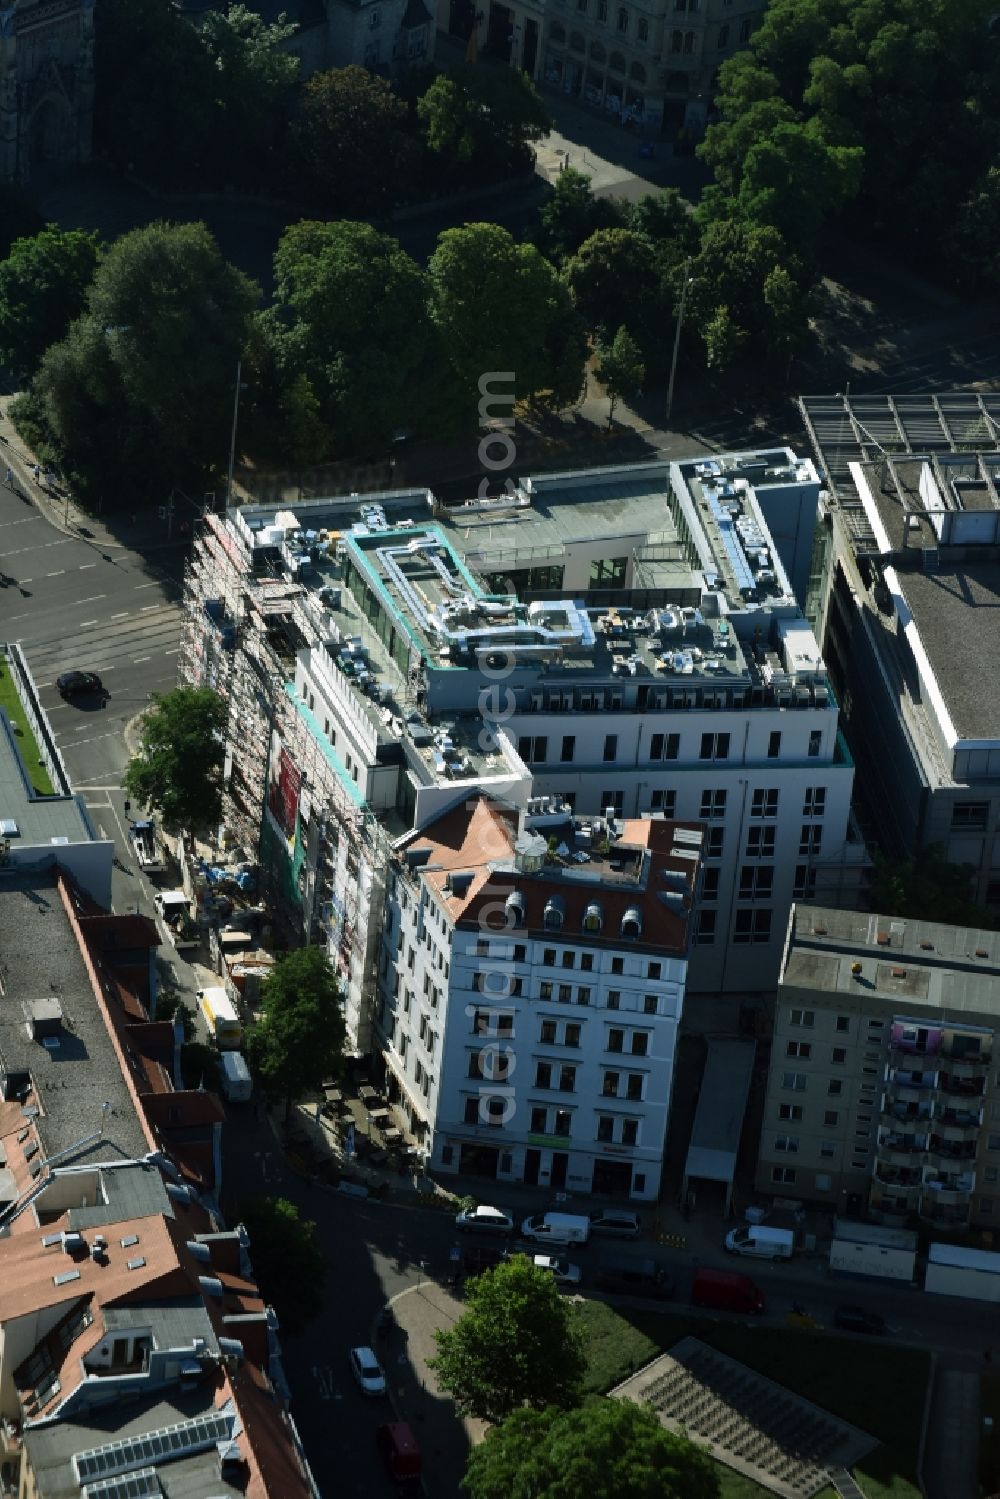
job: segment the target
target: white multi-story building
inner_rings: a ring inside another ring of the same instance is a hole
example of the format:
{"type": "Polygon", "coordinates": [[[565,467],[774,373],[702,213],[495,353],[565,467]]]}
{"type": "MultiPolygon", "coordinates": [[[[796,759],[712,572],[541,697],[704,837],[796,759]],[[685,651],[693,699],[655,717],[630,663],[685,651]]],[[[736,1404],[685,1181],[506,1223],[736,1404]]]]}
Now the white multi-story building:
{"type": "Polygon", "coordinates": [[[585,822],[560,809],[525,816],[484,796],[465,799],[396,845],[388,883],[376,1029],[391,1097],[402,1105],[433,1169],[580,1192],[654,1200],[658,1196],[678,1030],[684,1001],[687,942],[704,832],[657,818],[626,822],[585,822]]]}
{"type": "Polygon", "coordinates": [[[686,462],[633,465],[523,480],[511,494],[447,508],[426,491],[305,502],[291,510],[246,505],[225,520],[208,516],[189,567],[185,677],[219,687],[230,699],[226,819],[238,842],[261,855],[268,895],[284,908],[292,937],[327,941],[347,985],[350,1031],[357,1051],[370,1050],[374,995],[373,971],[389,843],[428,823],[462,794],[481,790],[516,807],[542,795],[581,818],[664,816],[707,825],[689,990],[744,993],[774,986],[789,907],[799,897],[855,905],[865,856],[849,817],[853,774],[818,646],[795,598],[789,572],[805,585],[820,483],[814,469],[785,448],[686,462]]]}

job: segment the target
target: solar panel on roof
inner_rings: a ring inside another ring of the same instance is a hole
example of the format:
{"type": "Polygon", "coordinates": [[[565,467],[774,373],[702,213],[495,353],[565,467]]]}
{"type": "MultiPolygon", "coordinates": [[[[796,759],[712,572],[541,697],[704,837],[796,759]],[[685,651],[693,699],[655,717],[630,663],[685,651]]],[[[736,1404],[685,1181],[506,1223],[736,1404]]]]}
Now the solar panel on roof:
{"type": "Polygon", "coordinates": [[[120,1476],[103,1480],[87,1485],[83,1491],[83,1499],[149,1499],[162,1493],[158,1476],[154,1467],[148,1467],[120,1476]]]}
{"type": "Polygon", "coordinates": [[[233,1416],[214,1413],[75,1454],[72,1460],[78,1483],[88,1485],[93,1478],[121,1474],[144,1466],[150,1457],[170,1457],[191,1454],[208,1448],[232,1436],[233,1416]]]}

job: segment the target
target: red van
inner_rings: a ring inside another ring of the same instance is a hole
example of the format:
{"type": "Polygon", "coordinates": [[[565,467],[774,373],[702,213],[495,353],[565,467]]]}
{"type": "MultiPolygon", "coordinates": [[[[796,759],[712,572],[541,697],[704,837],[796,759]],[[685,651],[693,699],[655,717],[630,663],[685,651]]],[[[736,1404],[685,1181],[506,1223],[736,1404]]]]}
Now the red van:
{"type": "Polygon", "coordinates": [[[765,1299],[763,1293],[750,1277],[742,1273],[702,1268],[696,1271],[692,1286],[691,1300],[694,1305],[726,1310],[757,1314],[765,1310],[765,1299]]]}
{"type": "Polygon", "coordinates": [[[422,1462],[420,1449],[409,1425],[403,1422],[391,1422],[379,1426],[376,1435],[376,1444],[390,1476],[399,1487],[402,1494],[419,1494],[422,1462]]]}

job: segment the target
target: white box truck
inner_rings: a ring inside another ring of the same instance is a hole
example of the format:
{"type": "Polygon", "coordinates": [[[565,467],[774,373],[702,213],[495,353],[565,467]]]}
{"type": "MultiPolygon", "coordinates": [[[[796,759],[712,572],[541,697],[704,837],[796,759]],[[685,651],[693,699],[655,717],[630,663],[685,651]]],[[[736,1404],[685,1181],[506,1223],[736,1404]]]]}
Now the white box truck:
{"type": "Polygon", "coordinates": [[[942,1243],[932,1243],[929,1247],[924,1289],[928,1292],[1000,1303],[1000,1253],[969,1249],[942,1243]]]}
{"type": "Polygon", "coordinates": [[[587,1216],[552,1212],[527,1217],[521,1224],[521,1234],[530,1241],[542,1244],[586,1244],[590,1235],[590,1222],[587,1216]]]}
{"type": "Polygon", "coordinates": [[[235,1007],[223,987],[212,987],[196,991],[201,1012],[210,1034],[221,1050],[238,1049],[242,1042],[242,1028],[235,1007]]]}
{"type": "Polygon", "coordinates": [[[737,1255],[763,1259],[788,1259],[792,1257],[795,1247],[795,1236],[791,1230],[776,1228],[755,1224],[744,1224],[730,1231],[724,1241],[726,1250],[737,1255]]]}
{"type": "Polygon", "coordinates": [[[219,1068],[222,1091],[228,1102],[247,1102],[252,1096],[252,1079],[246,1060],[239,1051],[222,1051],[219,1068]]]}
{"type": "Polygon", "coordinates": [[[834,1233],[829,1252],[829,1264],[831,1271],[859,1276],[910,1282],[914,1279],[918,1237],[914,1231],[837,1219],[834,1225],[834,1233]]]}

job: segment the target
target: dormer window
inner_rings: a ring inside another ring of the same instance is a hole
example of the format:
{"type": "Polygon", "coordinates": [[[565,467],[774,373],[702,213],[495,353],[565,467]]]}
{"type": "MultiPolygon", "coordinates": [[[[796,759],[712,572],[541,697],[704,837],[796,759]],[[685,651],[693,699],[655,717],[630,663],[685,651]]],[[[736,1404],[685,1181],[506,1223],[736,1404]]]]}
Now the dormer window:
{"type": "Polygon", "coordinates": [[[564,900],[558,896],[549,896],[544,909],[543,922],[545,928],[551,930],[558,930],[562,928],[565,914],[564,900]]]}
{"type": "Polygon", "coordinates": [[[603,916],[600,904],[592,903],[587,906],[584,916],[583,929],[588,932],[600,934],[603,924],[603,916]]]}
{"type": "Polygon", "coordinates": [[[629,907],[622,918],[621,929],[622,938],[638,939],[642,929],[642,920],[640,910],[635,907],[629,907]]]}
{"type": "Polygon", "coordinates": [[[509,927],[523,926],[525,922],[525,908],[523,894],[519,891],[512,891],[507,897],[505,902],[506,924],[509,927]]]}

